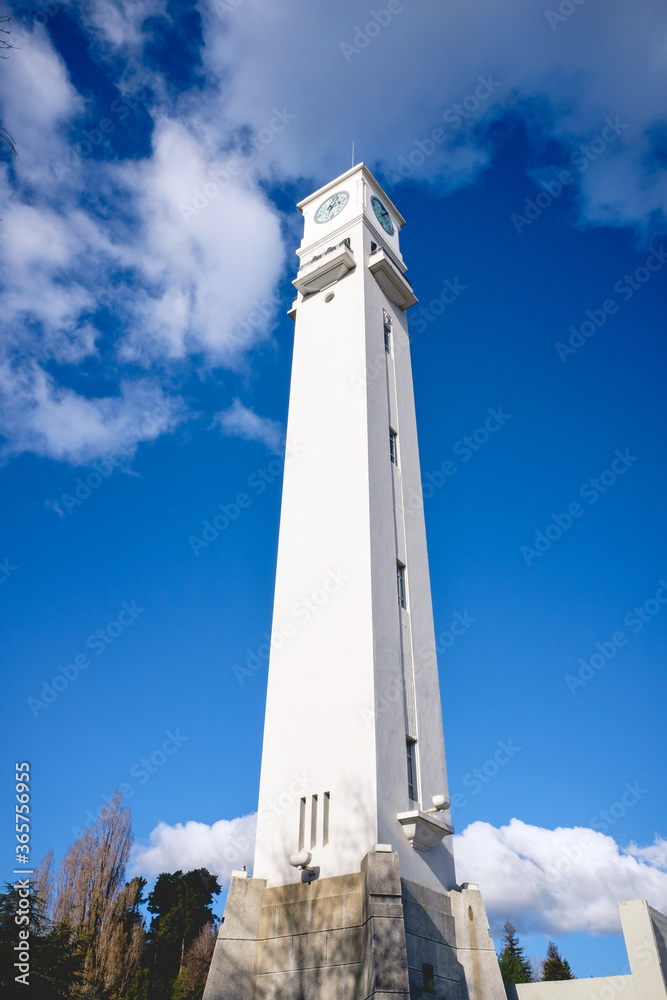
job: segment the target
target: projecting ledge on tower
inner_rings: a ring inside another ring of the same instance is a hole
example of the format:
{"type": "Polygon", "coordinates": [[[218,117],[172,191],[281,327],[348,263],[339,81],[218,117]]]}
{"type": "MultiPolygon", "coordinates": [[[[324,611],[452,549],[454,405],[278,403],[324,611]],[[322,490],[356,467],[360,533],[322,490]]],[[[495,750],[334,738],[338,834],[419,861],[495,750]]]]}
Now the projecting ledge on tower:
{"type": "Polygon", "coordinates": [[[419,810],[413,810],[397,814],[397,818],[401,824],[411,846],[420,851],[426,851],[438,845],[446,835],[451,835],[455,832],[453,827],[441,820],[436,820],[433,815],[429,815],[419,810]]]}
{"type": "Polygon", "coordinates": [[[291,283],[304,295],[315,292],[340,279],[356,266],[354,256],[349,246],[349,238],[339,244],[326,250],[301,266],[297,278],[291,283]]]}
{"type": "Polygon", "coordinates": [[[369,269],[388,298],[400,309],[404,310],[418,302],[410,284],[381,246],[370,256],[369,269]]]}

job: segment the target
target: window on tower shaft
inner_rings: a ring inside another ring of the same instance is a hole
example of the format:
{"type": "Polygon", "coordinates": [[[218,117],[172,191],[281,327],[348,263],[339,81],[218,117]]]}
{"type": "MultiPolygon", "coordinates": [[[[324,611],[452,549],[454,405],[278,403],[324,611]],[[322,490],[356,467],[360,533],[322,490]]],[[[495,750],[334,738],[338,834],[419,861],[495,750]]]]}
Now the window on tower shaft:
{"type": "Polygon", "coordinates": [[[407,607],[406,598],[405,575],[405,566],[399,562],[397,562],[397,591],[399,606],[405,610],[407,607]]]}
{"type": "Polygon", "coordinates": [[[408,736],[406,740],[407,766],[408,790],[410,800],[415,801],[417,800],[416,790],[415,741],[408,736]]]}
{"type": "Polygon", "coordinates": [[[385,317],[384,324],[384,339],[385,351],[391,355],[391,321],[385,317]]]}
{"type": "Polygon", "coordinates": [[[397,438],[397,435],[395,431],[390,428],[389,432],[390,454],[392,463],[398,466],[397,438]]]}

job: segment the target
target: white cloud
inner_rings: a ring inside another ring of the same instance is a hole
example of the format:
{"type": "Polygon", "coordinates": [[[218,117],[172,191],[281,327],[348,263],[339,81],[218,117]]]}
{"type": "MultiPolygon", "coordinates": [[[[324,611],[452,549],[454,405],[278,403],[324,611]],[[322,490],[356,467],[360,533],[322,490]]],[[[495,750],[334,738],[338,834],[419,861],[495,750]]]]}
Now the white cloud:
{"type": "MultiPolygon", "coordinates": [[[[642,898],[664,913],[667,909],[667,841],[657,838],[653,846],[621,848],[612,837],[585,827],[546,829],[512,819],[508,825],[498,828],[478,820],[453,839],[458,881],[479,882],[493,934],[497,935],[508,918],[521,933],[543,933],[553,936],[577,932],[594,935],[621,933],[617,902],[642,898]]],[[[148,846],[136,845],[132,865],[133,873],[151,877],[162,872],[206,867],[227,882],[233,869],[246,866],[251,873],[256,832],[256,813],[228,821],[224,819],[210,825],[194,821],[170,826],[161,822],[150,834],[148,846]]]]}
{"type": "Polygon", "coordinates": [[[148,845],[134,845],[131,867],[132,874],[152,877],[164,872],[187,871],[203,867],[218,875],[223,884],[229,881],[232,870],[252,866],[256,828],[256,813],[231,820],[220,820],[210,825],[192,820],[171,826],[162,822],[151,832],[148,845]]]}
{"type": "Polygon", "coordinates": [[[603,10],[591,3],[576,6],[572,15],[551,28],[543,0],[510,0],[500,6],[495,0],[483,0],[473,5],[460,0],[443,5],[439,0],[404,1],[401,11],[371,37],[363,29],[374,17],[353,0],[345,0],[325,8],[289,0],[278,6],[262,0],[246,0],[221,19],[210,4],[201,5],[206,27],[205,63],[214,75],[230,71],[225,112],[233,123],[263,127],[273,101],[287,106],[296,116],[288,142],[275,148],[273,162],[288,176],[313,175],[323,181],[346,167],[353,137],[357,140],[357,157],[379,163],[390,175],[396,172],[400,157],[419,152],[435,127],[443,127],[447,136],[414,170],[413,179],[436,182],[446,189],[470,181],[492,158],[486,126],[508,108],[527,121],[532,140],[544,151],[549,140],[557,137],[568,150],[598,134],[606,116],[618,116],[629,126],[611,152],[588,164],[582,183],[582,220],[643,226],[653,210],[667,210],[667,187],[663,171],[649,162],[650,131],[663,121],[667,66],[664,56],[667,8],[647,0],[639,0],[629,8],[625,0],[608,0],[603,10]],[[475,109],[474,94],[480,77],[491,77],[501,85],[475,109]],[[441,117],[456,104],[465,105],[458,129],[441,117]],[[354,45],[357,51],[344,55],[341,45],[354,45]]]}
{"type": "Polygon", "coordinates": [[[244,439],[263,443],[267,448],[276,453],[281,453],[284,447],[285,439],[285,433],[281,424],[269,418],[260,416],[253,410],[245,406],[237,397],[230,408],[217,414],[214,418],[226,435],[240,437],[244,439]]]}
{"type": "MultiPolygon", "coordinates": [[[[607,116],[628,126],[579,175],[580,222],[647,227],[667,209],[667,180],[661,159],[667,67],[664,57],[667,8],[647,0],[608,0],[604,10],[587,2],[551,29],[542,0],[477,3],[404,0],[401,11],[368,33],[365,25],[375,17],[353,0],[328,5],[244,0],[233,5],[200,4],[204,36],[196,87],[181,93],[158,76],[141,94],[141,115],[153,121],[150,152],[124,160],[122,119],[78,93],[45,28],[25,32],[4,67],[0,119],[17,140],[20,154],[12,164],[0,164],[0,307],[6,334],[0,362],[13,408],[2,424],[10,437],[6,454],[26,448],[69,462],[111,446],[111,439],[135,418],[129,385],[148,369],[152,383],[168,395],[175,365],[197,367],[200,374],[215,366],[247,370],[247,353],[270,336],[278,307],[275,292],[286,266],[285,243],[296,235],[297,214],[285,220],[266,195],[266,188],[299,182],[300,194],[346,168],[353,137],[358,155],[392,175],[413,156],[413,178],[448,189],[469,182],[492,161],[494,149],[488,126],[509,112],[523,120],[547,170],[554,138],[561,143],[565,155],[599,135],[607,116]],[[64,366],[82,362],[117,380],[107,401],[76,398],[64,366]],[[94,153],[81,130],[95,129],[103,116],[112,116],[113,131],[94,153]],[[38,417],[58,399],[53,428],[40,427],[38,417]],[[91,428],[77,433],[65,413],[76,410],[91,428]],[[29,386],[44,392],[27,405],[15,405],[29,386]],[[476,99],[480,79],[494,81],[486,97],[476,99]],[[444,141],[435,144],[429,138],[434,127],[444,127],[444,141]],[[52,362],[40,380],[33,367],[52,362]]],[[[147,18],[172,19],[163,0],[85,0],[76,10],[97,59],[123,95],[143,81],[146,46],[156,41],[147,18]]],[[[257,416],[265,444],[279,433],[257,416]]],[[[534,181],[526,177],[526,197],[534,193],[534,181]]]]}
{"type": "Polygon", "coordinates": [[[667,908],[667,842],[658,840],[651,848],[620,847],[612,837],[592,829],[580,827],[549,830],[512,819],[508,825],[498,828],[481,821],[471,824],[454,840],[458,880],[479,883],[493,932],[497,933],[507,918],[524,933],[566,934],[579,931],[594,934],[619,933],[618,901],[642,898],[664,913],[667,908]]]}
{"type": "Polygon", "coordinates": [[[210,136],[191,124],[160,116],[153,137],[153,156],[148,160],[126,165],[118,171],[137,213],[140,228],[122,254],[123,264],[136,270],[141,288],[129,310],[133,314],[123,346],[123,355],[145,361],[157,357],[181,357],[204,350],[214,362],[233,365],[235,357],[263,338],[277,311],[272,289],[282,274],[285,256],[277,211],[244,171],[240,157],[233,157],[241,172],[230,174],[230,157],[214,157],[210,136]]]}
{"type": "Polygon", "coordinates": [[[109,456],[120,453],[130,458],[139,442],[153,439],[175,427],[183,419],[184,408],[180,400],[166,395],[160,387],[146,380],[121,383],[119,396],[88,399],[57,384],[35,363],[18,370],[0,364],[0,431],[8,441],[0,453],[4,457],[23,450],[77,464],[84,464],[98,457],[109,456]]]}

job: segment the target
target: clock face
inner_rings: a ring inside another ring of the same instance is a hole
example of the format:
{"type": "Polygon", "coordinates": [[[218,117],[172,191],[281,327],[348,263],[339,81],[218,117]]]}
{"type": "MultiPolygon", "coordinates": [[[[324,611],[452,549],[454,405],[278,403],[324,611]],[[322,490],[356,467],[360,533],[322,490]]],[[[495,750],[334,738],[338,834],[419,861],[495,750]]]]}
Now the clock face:
{"type": "Polygon", "coordinates": [[[327,198],[319,207],[315,215],[315,222],[320,223],[327,222],[341,212],[346,205],[349,199],[349,194],[345,191],[340,191],[327,198]]]}
{"type": "Polygon", "coordinates": [[[379,198],[372,196],[371,199],[371,203],[376,216],[382,226],[389,235],[393,235],[395,230],[389,214],[387,210],[379,198]]]}

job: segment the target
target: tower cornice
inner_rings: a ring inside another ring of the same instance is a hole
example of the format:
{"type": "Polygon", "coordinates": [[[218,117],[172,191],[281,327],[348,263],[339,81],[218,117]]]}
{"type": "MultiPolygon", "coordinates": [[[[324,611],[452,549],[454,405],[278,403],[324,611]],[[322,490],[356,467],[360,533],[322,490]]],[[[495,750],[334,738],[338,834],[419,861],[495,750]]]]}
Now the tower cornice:
{"type": "Polygon", "coordinates": [[[386,192],[366,165],[362,162],[357,164],[298,203],[297,208],[302,212],[306,206],[315,200],[321,199],[330,191],[349,179],[359,174],[377,190],[393,213],[401,228],[405,224],[405,220],[386,192]]]}

